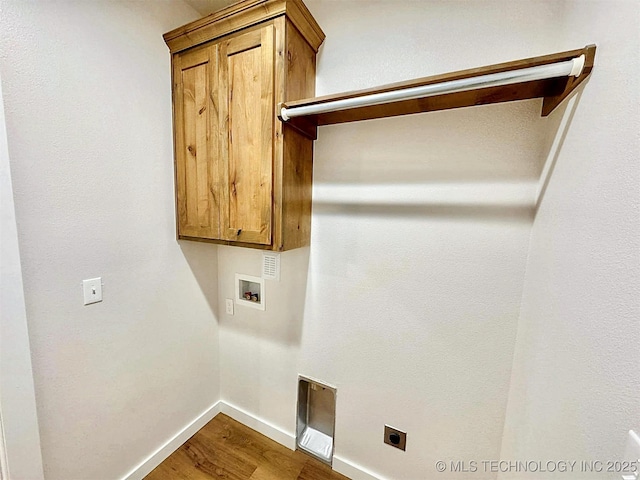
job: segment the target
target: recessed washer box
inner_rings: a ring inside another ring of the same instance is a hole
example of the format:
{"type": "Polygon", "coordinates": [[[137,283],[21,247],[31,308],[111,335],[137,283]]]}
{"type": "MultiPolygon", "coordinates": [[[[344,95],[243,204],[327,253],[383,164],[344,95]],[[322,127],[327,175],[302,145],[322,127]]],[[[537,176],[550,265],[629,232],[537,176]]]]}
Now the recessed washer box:
{"type": "Polygon", "coordinates": [[[303,376],[299,376],[296,439],[296,445],[298,449],[307,453],[327,464],[332,465],[334,449],[335,416],[336,410],[336,388],[319,382],[303,376]]]}
{"type": "Polygon", "coordinates": [[[235,304],[243,306],[265,311],[265,296],[264,279],[258,277],[242,274],[235,274],[235,304]]]}

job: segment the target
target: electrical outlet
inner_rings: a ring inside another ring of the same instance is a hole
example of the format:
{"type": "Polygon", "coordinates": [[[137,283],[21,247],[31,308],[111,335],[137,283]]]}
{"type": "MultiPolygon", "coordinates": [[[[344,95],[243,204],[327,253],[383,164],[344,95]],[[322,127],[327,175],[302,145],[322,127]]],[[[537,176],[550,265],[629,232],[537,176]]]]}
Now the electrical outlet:
{"type": "Polygon", "coordinates": [[[406,450],[406,432],[405,432],[385,424],[384,435],[384,443],[404,451],[406,450]]]}
{"type": "Polygon", "coordinates": [[[234,315],[234,304],[233,299],[227,299],[225,300],[226,306],[226,313],[230,315],[234,315]]]}

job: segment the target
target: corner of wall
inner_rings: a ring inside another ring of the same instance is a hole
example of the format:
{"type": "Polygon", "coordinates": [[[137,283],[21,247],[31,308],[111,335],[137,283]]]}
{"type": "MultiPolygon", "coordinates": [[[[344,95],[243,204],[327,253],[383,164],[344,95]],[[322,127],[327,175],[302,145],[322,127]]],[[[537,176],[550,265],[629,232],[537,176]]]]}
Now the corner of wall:
{"type": "Polygon", "coordinates": [[[31,359],[22,277],[22,271],[18,241],[5,121],[3,101],[2,82],[0,77],[0,260],[0,303],[2,307],[0,311],[0,425],[1,429],[0,450],[3,479],[18,478],[43,479],[43,472],[41,450],[31,359]]]}

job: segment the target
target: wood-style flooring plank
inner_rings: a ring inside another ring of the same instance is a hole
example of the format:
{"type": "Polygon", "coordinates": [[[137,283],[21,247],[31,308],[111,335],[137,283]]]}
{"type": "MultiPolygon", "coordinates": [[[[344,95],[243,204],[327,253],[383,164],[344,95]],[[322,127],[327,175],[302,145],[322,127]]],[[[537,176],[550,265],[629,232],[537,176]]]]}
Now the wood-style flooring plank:
{"type": "MultiPolygon", "coordinates": [[[[327,465],[317,462],[307,462],[300,474],[297,480],[338,480],[345,479],[346,477],[334,471],[327,465]]],[[[300,455],[304,455],[302,452],[300,455]]]]}
{"type": "Polygon", "coordinates": [[[233,480],[349,480],[348,478],[334,471],[330,467],[299,451],[292,451],[285,447],[223,414],[219,414],[192,437],[147,476],[144,480],[216,480],[220,479],[233,480]]]}

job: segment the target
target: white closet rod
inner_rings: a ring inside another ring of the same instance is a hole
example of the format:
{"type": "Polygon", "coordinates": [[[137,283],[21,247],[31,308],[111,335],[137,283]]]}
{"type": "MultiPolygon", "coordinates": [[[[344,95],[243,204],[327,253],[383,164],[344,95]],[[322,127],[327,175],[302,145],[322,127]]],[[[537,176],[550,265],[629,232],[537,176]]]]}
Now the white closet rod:
{"type": "Polygon", "coordinates": [[[280,116],[284,122],[291,118],[338,111],[359,107],[364,107],[406,100],[422,98],[443,94],[461,92],[480,88],[493,87],[566,76],[578,77],[582,72],[585,62],[585,54],[567,61],[532,67],[496,73],[426,85],[390,91],[297,107],[281,107],[280,116]]]}

